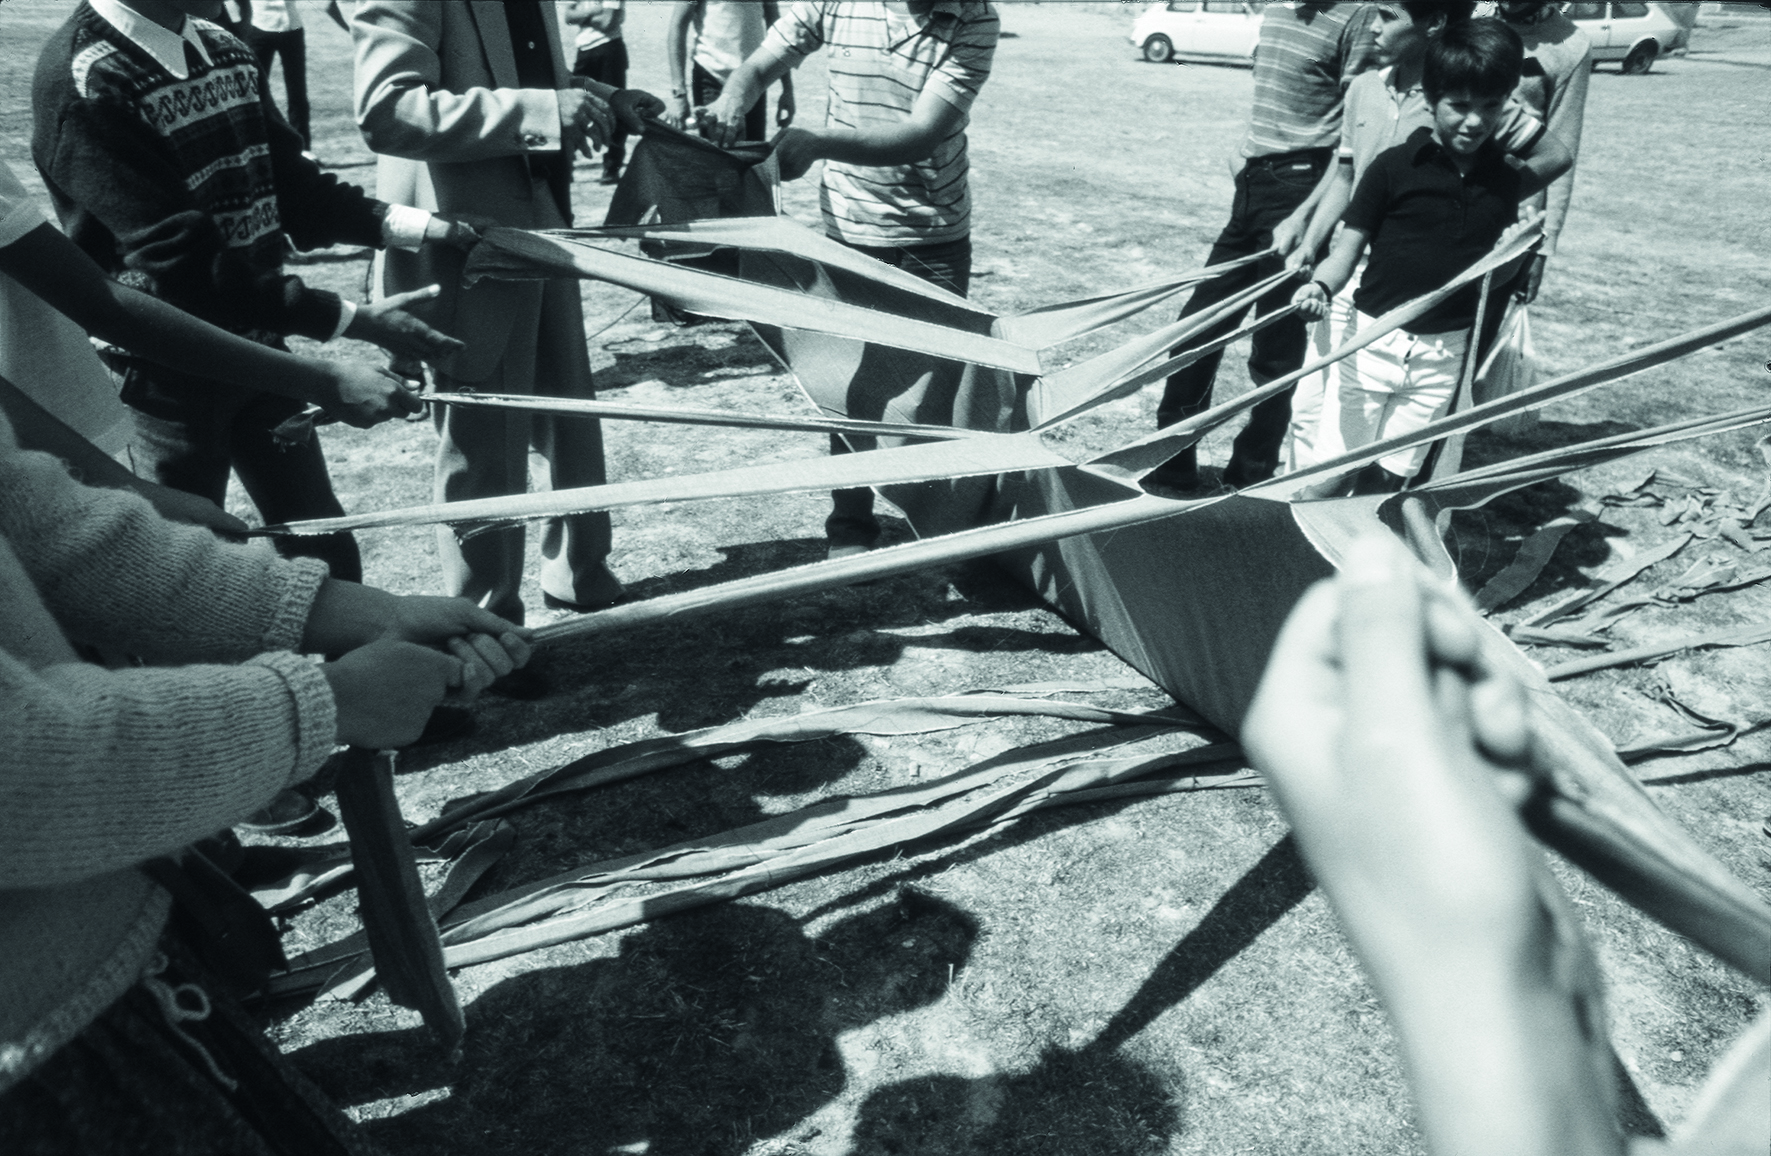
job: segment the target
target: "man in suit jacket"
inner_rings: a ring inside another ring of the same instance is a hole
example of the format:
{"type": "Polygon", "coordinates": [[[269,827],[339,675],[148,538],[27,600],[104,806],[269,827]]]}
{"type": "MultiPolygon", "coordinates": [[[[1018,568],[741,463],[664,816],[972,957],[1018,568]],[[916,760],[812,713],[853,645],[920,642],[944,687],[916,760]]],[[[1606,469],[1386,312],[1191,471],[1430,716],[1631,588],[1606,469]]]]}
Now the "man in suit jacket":
{"type": "MultiPolygon", "coordinates": [[[[367,143],[379,155],[378,190],[382,199],[517,228],[569,227],[572,155],[606,143],[618,117],[633,131],[663,107],[656,97],[573,77],[565,61],[552,0],[367,0],[355,9],[355,116],[367,143]]],[[[517,282],[490,280],[461,287],[462,254],[421,254],[385,262],[383,291],[436,283],[444,288],[428,321],[466,343],[438,388],[588,398],[594,396],[576,280],[517,282]]],[[[555,489],[604,482],[601,431],[594,421],[437,407],[440,442],[434,495],[446,502],[524,492],[531,444],[547,458],[555,489]]],[[[606,513],[550,520],[545,527],[540,582],[548,606],[598,609],[621,597],[621,586],[605,565],[611,536],[606,513]]],[[[447,590],[520,623],[524,532],[520,526],[458,541],[446,527],[438,534],[447,590]]]]}

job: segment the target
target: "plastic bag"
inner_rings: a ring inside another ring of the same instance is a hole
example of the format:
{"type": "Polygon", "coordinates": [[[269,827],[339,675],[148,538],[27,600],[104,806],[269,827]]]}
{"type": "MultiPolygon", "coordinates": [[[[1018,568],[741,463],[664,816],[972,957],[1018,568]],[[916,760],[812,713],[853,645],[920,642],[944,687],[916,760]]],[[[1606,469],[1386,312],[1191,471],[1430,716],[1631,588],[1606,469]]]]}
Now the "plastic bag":
{"type": "MultiPolygon", "coordinates": [[[[1537,366],[1531,334],[1527,305],[1519,304],[1512,308],[1496,339],[1495,345],[1474,384],[1474,402],[1480,404],[1531,388],[1537,383],[1537,366]]],[[[1504,436],[1517,437],[1535,427],[1539,418],[1536,410],[1530,410],[1496,421],[1490,428],[1504,436]]]]}

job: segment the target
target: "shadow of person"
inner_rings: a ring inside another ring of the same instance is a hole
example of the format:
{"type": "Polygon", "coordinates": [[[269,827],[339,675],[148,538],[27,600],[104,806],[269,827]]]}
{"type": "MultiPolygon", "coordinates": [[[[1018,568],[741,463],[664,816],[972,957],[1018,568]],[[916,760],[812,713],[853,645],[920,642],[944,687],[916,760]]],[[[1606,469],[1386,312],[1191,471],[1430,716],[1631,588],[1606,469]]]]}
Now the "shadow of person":
{"type": "Polygon", "coordinates": [[[1150,1156],[1168,1151],[1170,1138],[1181,1128],[1181,1112],[1164,1082],[1142,1065],[1114,1053],[1073,1052],[1053,1048],[1026,1074],[971,1079],[949,1075],[934,1075],[886,1087],[869,1095],[859,1110],[849,1156],[935,1156],[950,1153],[972,1156],[1150,1156]]]}
{"type": "Polygon", "coordinates": [[[485,1154],[644,1150],[651,1156],[727,1156],[789,1127],[839,1094],[846,1079],[835,1041],[837,1033],[935,1001],[967,962],[977,935],[976,921],[956,906],[906,890],[895,901],[840,921],[814,940],[780,910],[749,904],[723,905],[663,920],[625,938],[617,958],[524,973],[494,985],[469,1006],[462,1058],[445,1090],[414,1060],[430,1051],[418,1031],[332,1039],[294,1052],[290,1058],[339,1103],[350,1106],[421,1092],[436,1097],[416,1109],[365,1123],[372,1138],[392,1155],[468,1149],[485,1154]]]}

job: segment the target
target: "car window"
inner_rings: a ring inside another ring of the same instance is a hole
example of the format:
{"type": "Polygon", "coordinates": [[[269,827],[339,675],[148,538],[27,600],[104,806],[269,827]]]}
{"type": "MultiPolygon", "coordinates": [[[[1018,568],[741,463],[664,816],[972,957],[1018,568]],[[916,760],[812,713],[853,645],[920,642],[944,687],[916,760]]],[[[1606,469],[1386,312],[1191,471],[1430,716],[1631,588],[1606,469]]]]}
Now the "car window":
{"type": "Polygon", "coordinates": [[[1171,12],[1197,12],[1200,0],[1172,0],[1167,5],[1167,10],[1171,12]]]}
{"type": "Polygon", "coordinates": [[[1566,14],[1570,20],[1599,20],[1604,18],[1605,12],[1605,5],[1601,3],[1588,2],[1584,3],[1578,2],[1569,4],[1566,10],[1566,14]]]}
{"type": "Polygon", "coordinates": [[[1619,19],[1630,19],[1648,16],[1648,5],[1644,3],[1625,3],[1621,2],[1611,4],[1613,17],[1619,19]]]}
{"type": "Polygon", "coordinates": [[[1244,5],[1239,2],[1232,2],[1232,0],[1207,0],[1204,4],[1204,10],[1209,13],[1228,14],[1244,15],[1244,5]]]}

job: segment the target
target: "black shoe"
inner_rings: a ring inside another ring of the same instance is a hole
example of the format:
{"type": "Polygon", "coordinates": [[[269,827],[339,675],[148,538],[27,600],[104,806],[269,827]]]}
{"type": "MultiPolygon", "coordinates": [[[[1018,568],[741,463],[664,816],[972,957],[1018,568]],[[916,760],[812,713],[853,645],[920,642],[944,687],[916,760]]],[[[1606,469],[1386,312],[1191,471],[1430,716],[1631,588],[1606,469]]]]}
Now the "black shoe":
{"type": "Polygon", "coordinates": [[[520,701],[532,701],[541,699],[551,693],[552,687],[548,679],[531,665],[513,670],[510,674],[497,678],[488,688],[488,693],[520,701]]]}
{"type": "Polygon", "coordinates": [[[1275,475],[1277,468],[1276,464],[1255,464],[1233,456],[1223,471],[1222,480],[1224,484],[1238,490],[1269,480],[1275,475]]]}
{"type": "Polygon", "coordinates": [[[576,613],[592,613],[611,608],[629,600],[629,595],[624,591],[609,600],[598,603],[582,603],[555,596],[543,591],[543,606],[549,609],[570,611],[576,613]]]}
{"type": "Polygon", "coordinates": [[[412,745],[423,746],[444,743],[467,737],[475,731],[476,723],[472,712],[465,707],[443,704],[434,708],[422,732],[412,745]]]}
{"type": "Polygon", "coordinates": [[[598,179],[597,184],[604,186],[609,186],[618,185],[620,178],[619,173],[616,172],[604,171],[598,179]]]}

